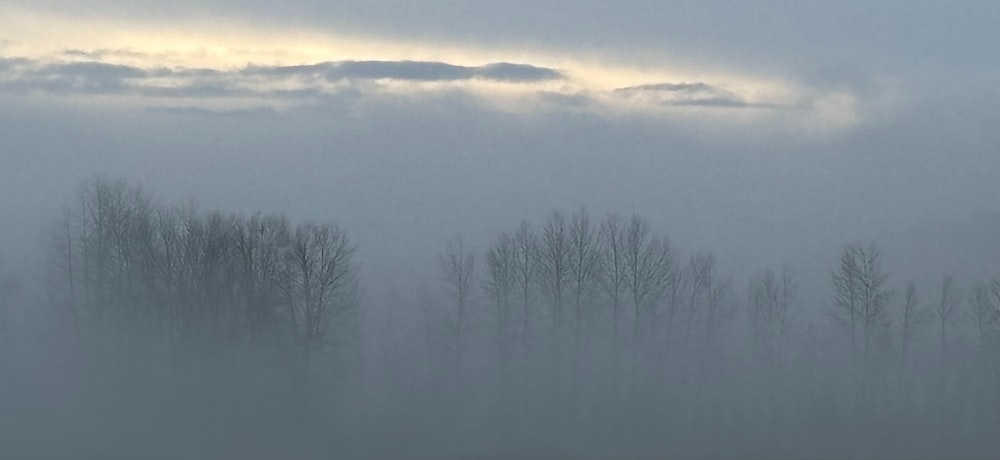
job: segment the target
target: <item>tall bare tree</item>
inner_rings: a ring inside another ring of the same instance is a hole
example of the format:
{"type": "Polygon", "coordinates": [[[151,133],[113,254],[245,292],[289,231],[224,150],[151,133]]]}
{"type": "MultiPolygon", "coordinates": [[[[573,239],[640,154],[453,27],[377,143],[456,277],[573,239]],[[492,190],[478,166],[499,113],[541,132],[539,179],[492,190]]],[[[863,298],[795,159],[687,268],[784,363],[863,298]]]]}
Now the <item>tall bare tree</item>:
{"type": "Polygon", "coordinates": [[[718,329],[723,321],[729,317],[733,305],[730,301],[730,288],[728,279],[720,278],[716,265],[716,258],[710,253],[700,253],[693,256],[693,275],[699,279],[695,284],[705,291],[699,296],[703,299],[702,310],[704,322],[704,340],[706,352],[713,352],[717,345],[716,340],[718,329]]]}
{"type": "Polygon", "coordinates": [[[769,269],[759,273],[752,279],[749,289],[749,296],[755,347],[758,354],[767,362],[773,373],[779,373],[783,363],[784,351],[793,312],[793,305],[797,284],[789,268],[784,266],[780,275],[769,269]]]}
{"type": "Polygon", "coordinates": [[[467,333],[470,311],[473,295],[473,285],[475,266],[475,256],[473,252],[466,249],[462,238],[457,238],[448,242],[444,253],[439,256],[439,261],[448,293],[455,305],[453,363],[456,384],[461,384],[461,379],[463,355],[468,340],[467,333]]]}
{"type": "Polygon", "coordinates": [[[307,379],[313,356],[327,345],[330,331],[337,326],[334,322],[347,316],[356,306],[356,272],[353,260],[354,248],[345,233],[335,225],[307,222],[297,226],[291,236],[290,243],[286,252],[281,286],[285,299],[286,316],[300,352],[303,376],[307,379]]]}
{"type": "Polygon", "coordinates": [[[571,273],[570,268],[571,241],[564,217],[557,211],[553,211],[543,226],[541,241],[539,247],[539,278],[542,289],[548,299],[551,310],[551,339],[553,366],[553,372],[558,373],[558,363],[561,357],[561,350],[564,316],[563,306],[565,293],[570,284],[571,273]]]}
{"type": "MultiPolygon", "coordinates": [[[[619,333],[620,327],[622,298],[626,289],[625,238],[625,223],[620,216],[612,214],[605,219],[601,226],[600,233],[602,264],[602,274],[600,282],[604,294],[610,303],[612,326],[612,359],[616,367],[620,357],[620,342],[619,333]]],[[[617,388],[618,374],[617,369],[613,372],[617,388]]]]}
{"type": "Polygon", "coordinates": [[[632,352],[633,386],[637,375],[642,327],[649,313],[651,318],[655,317],[655,308],[669,285],[674,267],[673,255],[666,239],[651,237],[648,223],[637,215],[634,214],[624,232],[624,248],[623,255],[625,272],[624,280],[627,294],[631,301],[633,315],[632,352]]]}
{"type": "Polygon", "coordinates": [[[901,348],[900,352],[901,360],[901,370],[907,366],[909,352],[912,345],[913,337],[918,326],[923,322],[925,315],[920,307],[915,284],[912,281],[907,284],[901,309],[899,318],[901,333],[901,348]]]}
{"type": "Polygon", "coordinates": [[[517,282],[517,249],[515,240],[508,232],[503,232],[497,238],[493,246],[488,250],[486,258],[487,266],[487,277],[484,282],[484,287],[495,308],[496,314],[496,343],[501,369],[501,376],[504,392],[508,385],[512,338],[511,330],[512,312],[517,282]]]}
{"type": "Polygon", "coordinates": [[[939,329],[940,347],[942,359],[946,359],[948,344],[947,334],[949,326],[956,320],[955,316],[962,302],[962,294],[955,285],[954,280],[950,275],[945,275],[942,280],[940,292],[940,296],[934,310],[938,323],[939,329]]]}
{"type": "Polygon", "coordinates": [[[911,370],[911,353],[916,335],[928,316],[928,312],[921,304],[914,281],[909,281],[906,286],[902,302],[899,306],[898,319],[900,339],[900,347],[897,379],[895,397],[899,408],[905,410],[914,384],[914,376],[911,370]]]}
{"type": "Polygon", "coordinates": [[[589,301],[596,294],[600,272],[601,256],[597,230],[591,225],[589,215],[585,208],[574,213],[571,217],[570,232],[570,264],[569,268],[571,280],[574,305],[574,326],[575,324],[573,369],[574,377],[574,391],[577,391],[583,348],[583,339],[586,310],[589,301]]]}
{"type": "Polygon", "coordinates": [[[522,372],[522,377],[526,380],[529,348],[528,343],[530,335],[530,312],[539,272],[539,243],[538,238],[526,220],[522,222],[513,236],[515,255],[515,281],[521,312],[521,331],[520,329],[522,364],[525,368],[522,372]]]}
{"type": "Polygon", "coordinates": [[[888,276],[883,272],[881,251],[873,244],[854,243],[846,247],[842,252],[838,267],[833,276],[833,316],[848,325],[858,401],[862,405],[867,403],[868,391],[873,371],[873,356],[879,333],[884,331],[888,323],[887,309],[893,293],[886,286],[888,276]],[[858,350],[858,334],[861,334],[861,351],[858,350]]]}
{"type": "Polygon", "coordinates": [[[969,299],[969,304],[971,316],[975,322],[977,331],[980,337],[981,342],[985,344],[995,332],[994,328],[1000,320],[1000,280],[996,279],[992,279],[987,282],[981,282],[976,284],[973,288],[972,293],[969,299]]]}
{"type": "Polygon", "coordinates": [[[250,218],[237,220],[234,224],[233,242],[238,266],[238,275],[237,284],[242,301],[251,355],[254,357],[267,340],[274,337],[278,332],[275,327],[280,313],[280,292],[283,255],[288,249],[291,239],[288,220],[282,216],[253,214],[250,218]]]}
{"type": "Polygon", "coordinates": [[[749,286],[749,300],[752,325],[754,350],[757,360],[762,364],[765,375],[763,382],[766,388],[768,407],[775,420],[783,409],[779,397],[784,391],[785,359],[785,349],[792,318],[795,311],[794,298],[798,287],[790,269],[786,265],[778,276],[772,269],[764,270],[753,277],[749,286]]]}

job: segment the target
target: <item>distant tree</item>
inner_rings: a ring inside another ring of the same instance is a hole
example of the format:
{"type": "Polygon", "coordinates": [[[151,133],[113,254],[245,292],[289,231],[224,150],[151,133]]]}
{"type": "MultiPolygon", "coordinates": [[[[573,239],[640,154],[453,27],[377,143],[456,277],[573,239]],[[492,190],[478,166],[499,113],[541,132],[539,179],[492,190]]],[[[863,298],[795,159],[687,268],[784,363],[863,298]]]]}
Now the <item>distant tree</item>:
{"type": "Polygon", "coordinates": [[[940,337],[940,345],[942,359],[946,359],[948,343],[947,334],[949,326],[956,320],[955,316],[962,302],[961,294],[959,290],[955,287],[953,278],[947,274],[942,280],[939,300],[935,307],[935,313],[938,321],[940,337]]]}
{"type": "Polygon", "coordinates": [[[1000,320],[1000,280],[996,279],[992,279],[987,282],[982,282],[978,283],[973,287],[969,302],[970,312],[971,316],[975,322],[977,331],[980,337],[981,343],[986,344],[992,337],[995,333],[995,327],[1000,320]]]}
{"type": "Polygon", "coordinates": [[[155,237],[153,221],[154,209],[151,196],[138,185],[131,185],[123,181],[99,177],[81,184],[77,194],[78,205],[67,207],[51,241],[49,256],[50,281],[57,284],[49,287],[50,298],[58,290],[64,294],[63,298],[75,325],[85,326],[94,333],[93,337],[110,345],[118,343],[117,350],[130,353],[137,352],[142,344],[148,344],[151,333],[150,303],[154,299],[157,280],[154,245],[155,237]]]}
{"type": "Polygon", "coordinates": [[[728,280],[719,277],[716,267],[715,257],[710,253],[701,253],[692,257],[692,276],[698,280],[693,284],[700,287],[704,292],[700,297],[704,300],[702,307],[703,318],[705,323],[704,338],[706,352],[713,352],[717,345],[716,341],[718,329],[722,321],[728,318],[732,310],[730,286],[728,280]]]}
{"type": "Polygon", "coordinates": [[[984,282],[976,283],[972,289],[968,304],[970,309],[970,315],[975,323],[979,344],[976,354],[975,366],[978,372],[975,380],[979,383],[977,392],[983,401],[978,408],[971,408],[974,412],[985,416],[987,420],[1000,421],[1000,373],[1000,361],[996,358],[1000,350],[1000,328],[1000,280],[995,278],[984,282]]]}
{"type": "Polygon", "coordinates": [[[286,251],[281,283],[285,303],[286,317],[300,354],[302,378],[308,378],[312,357],[326,346],[330,331],[337,326],[335,320],[342,319],[356,308],[356,269],[353,261],[354,249],[345,233],[334,225],[308,222],[297,226],[292,234],[286,251]]]}
{"type": "Polygon", "coordinates": [[[497,238],[492,247],[488,250],[486,258],[488,272],[484,284],[485,291],[492,302],[496,312],[496,343],[501,369],[501,378],[505,390],[508,382],[512,340],[511,333],[512,310],[516,294],[518,257],[515,239],[509,233],[503,232],[497,238]]]}
{"type": "Polygon", "coordinates": [[[897,386],[897,397],[901,403],[906,404],[910,389],[910,356],[915,334],[927,318],[927,312],[920,304],[915,284],[911,281],[906,285],[903,301],[900,305],[900,309],[898,321],[900,326],[900,349],[899,374],[897,386]]]}
{"type": "Polygon", "coordinates": [[[912,281],[907,284],[900,313],[901,343],[901,367],[905,367],[908,360],[908,354],[912,344],[913,336],[917,327],[922,323],[924,316],[923,311],[920,307],[915,284],[912,281]]]}
{"type": "Polygon", "coordinates": [[[564,312],[563,307],[565,290],[569,287],[571,274],[570,269],[571,241],[564,217],[557,211],[553,211],[543,226],[541,239],[539,247],[539,278],[542,289],[548,299],[551,310],[551,338],[553,366],[553,372],[558,373],[558,364],[560,357],[561,335],[563,331],[564,312]]]}
{"type": "MultiPolygon", "coordinates": [[[[516,288],[521,310],[521,328],[520,332],[522,361],[522,366],[527,366],[529,349],[528,344],[530,333],[530,311],[540,269],[539,264],[539,244],[538,237],[526,221],[522,221],[519,227],[513,236],[515,255],[515,268],[514,273],[516,288]]],[[[522,377],[527,377],[526,368],[522,377]]]]}
{"type": "Polygon", "coordinates": [[[237,277],[236,284],[242,304],[251,356],[256,356],[259,349],[279,333],[276,327],[281,313],[280,308],[282,296],[280,290],[284,256],[291,242],[289,223],[285,217],[276,215],[265,216],[255,214],[248,218],[239,218],[234,222],[233,241],[237,266],[237,277]]]}
{"type": "Polygon", "coordinates": [[[797,284],[789,267],[784,267],[779,275],[769,269],[760,272],[750,281],[749,294],[755,349],[759,356],[763,358],[771,370],[771,375],[778,374],[783,363],[784,351],[794,309],[793,304],[797,288],[797,284]]]}
{"type": "Polygon", "coordinates": [[[752,278],[749,287],[749,299],[754,349],[757,360],[762,364],[766,375],[763,380],[768,398],[768,406],[773,416],[780,414],[779,395],[784,392],[785,356],[785,349],[793,315],[795,311],[794,306],[797,284],[790,269],[786,266],[782,270],[780,275],[769,269],[760,272],[752,278]]]}
{"type": "MultiPolygon", "coordinates": [[[[600,283],[604,294],[610,303],[612,324],[612,335],[611,340],[613,351],[612,358],[616,367],[620,357],[620,343],[619,332],[620,328],[622,299],[626,290],[625,237],[625,223],[620,216],[613,214],[607,217],[601,225],[600,234],[600,249],[602,257],[600,283]]],[[[615,382],[617,382],[618,371],[614,371],[615,382]]]]}
{"type": "Polygon", "coordinates": [[[954,384],[952,379],[955,369],[956,357],[951,351],[948,334],[950,328],[958,319],[959,308],[962,303],[962,295],[951,276],[946,274],[942,279],[938,300],[934,307],[934,311],[939,331],[939,378],[937,384],[938,394],[936,398],[942,422],[946,423],[951,418],[952,414],[957,408],[952,405],[954,384]]]}
{"type": "Polygon", "coordinates": [[[448,242],[445,252],[439,256],[439,261],[449,296],[454,301],[455,309],[455,315],[453,328],[453,365],[456,384],[460,384],[461,378],[463,355],[468,340],[467,333],[470,312],[473,295],[473,286],[475,267],[475,257],[474,253],[466,249],[461,238],[457,238],[448,242]]]}
{"type": "Polygon", "coordinates": [[[708,253],[697,253],[690,256],[685,270],[686,286],[686,296],[684,308],[684,343],[686,348],[692,347],[693,337],[699,318],[706,315],[707,305],[710,301],[712,274],[714,267],[714,258],[708,253]]]}
{"type": "Polygon", "coordinates": [[[74,210],[64,207],[61,217],[52,228],[46,248],[46,259],[45,274],[46,292],[50,306],[59,308],[65,306],[76,337],[79,338],[80,330],[80,308],[77,287],[80,281],[79,238],[78,232],[75,226],[79,224],[79,220],[74,210]]]}
{"type": "Polygon", "coordinates": [[[574,377],[574,391],[578,388],[580,378],[579,374],[583,351],[583,340],[586,309],[589,302],[597,292],[599,278],[601,274],[601,256],[597,230],[591,225],[589,215],[584,207],[571,216],[570,233],[570,261],[569,268],[574,305],[574,326],[575,324],[573,369],[574,377]]]}
{"type": "Polygon", "coordinates": [[[669,285],[674,267],[673,255],[666,239],[651,237],[648,223],[635,214],[624,231],[624,250],[623,255],[625,272],[624,283],[631,302],[633,313],[632,352],[633,374],[633,384],[635,384],[642,330],[642,326],[647,319],[647,314],[655,319],[655,308],[669,285]]]}
{"type": "Polygon", "coordinates": [[[854,243],[846,247],[842,252],[838,267],[833,274],[833,316],[848,326],[848,328],[858,401],[861,406],[867,405],[868,391],[874,369],[874,351],[879,338],[878,334],[885,331],[888,321],[887,312],[892,293],[886,286],[888,276],[882,270],[882,252],[873,244],[865,246],[859,243],[854,243]],[[859,333],[861,337],[861,351],[858,347],[859,333]]]}

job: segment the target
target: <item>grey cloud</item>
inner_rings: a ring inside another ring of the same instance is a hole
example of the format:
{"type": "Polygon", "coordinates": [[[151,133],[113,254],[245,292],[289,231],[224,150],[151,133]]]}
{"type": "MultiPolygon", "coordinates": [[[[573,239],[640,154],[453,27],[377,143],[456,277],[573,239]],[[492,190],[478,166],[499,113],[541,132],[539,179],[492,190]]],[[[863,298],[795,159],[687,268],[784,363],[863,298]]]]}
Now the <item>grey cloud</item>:
{"type": "Polygon", "coordinates": [[[654,91],[663,91],[688,94],[702,92],[718,92],[722,91],[711,85],[700,82],[695,83],[664,83],[641,85],[622,88],[617,89],[616,92],[628,93],[654,91]]]}
{"type": "Polygon", "coordinates": [[[155,86],[138,88],[138,92],[143,95],[151,97],[174,98],[201,98],[250,96],[256,93],[240,88],[226,82],[216,82],[214,83],[196,83],[169,87],[155,86]]]}
{"type": "MultiPolygon", "coordinates": [[[[39,91],[61,94],[92,94],[133,93],[151,97],[207,98],[220,97],[271,97],[285,99],[317,98],[330,91],[317,86],[321,82],[346,82],[348,86],[355,86],[364,82],[385,79],[416,82],[443,82],[469,80],[483,80],[525,83],[563,78],[559,71],[549,68],[502,62],[479,66],[463,66],[431,61],[335,61],[293,66],[260,66],[250,65],[238,70],[226,71],[204,68],[181,68],[157,67],[149,69],[97,61],[45,63],[38,60],[20,58],[0,59],[0,70],[8,74],[1,85],[4,89],[22,92],[39,91]],[[272,82],[294,79],[300,87],[291,89],[274,89],[258,87],[262,80],[272,82]],[[169,79],[166,85],[151,79],[169,79]]],[[[100,50],[94,51],[66,50],[61,54],[90,58],[121,54],[132,55],[129,50],[100,50]]]]}
{"type": "MultiPolygon", "coordinates": [[[[163,67],[144,69],[139,67],[94,61],[46,63],[35,59],[21,58],[0,58],[0,71],[7,75],[0,75],[0,88],[20,92],[38,91],[59,94],[118,94],[135,93],[155,97],[210,97],[239,95],[240,91],[233,83],[232,78],[226,78],[226,73],[210,69],[167,68],[163,67]],[[174,86],[166,87],[149,85],[149,80],[157,78],[174,78],[174,86]]],[[[90,52],[69,50],[63,54],[83,56],[99,55],[105,52],[90,52]]]]}
{"type": "Polygon", "coordinates": [[[29,65],[33,62],[30,59],[18,57],[10,58],[0,57],[0,71],[6,72],[11,70],[29,65]]]}
{"type": "Polygon", "coordinates": [[[239,119],[277,119],[281,117],[281,114],[273,108],[264,106],[238,109],[209,109],[198,107],[161,107],[153,106],[145,108],[147,112],[171,115],[206,117],[228,118],[239,119]]]}
{"type": "Polygon", "coordinates": [[[684,100],[671,102],[667,103],[670,105],[683,106],[718,107],[730,107],[734,108],[743,107],[760,107],[765,106],[770,107],[770,105],[751,104],[738,99],[716,98],[700,98],[698,99],[684,100]]]}
{"type": "Polygon", "coordinates": [[[147,70],[148,77],[172,77],[195,78],[216,77],[225,75],[227,73],[225,72],[213,69],[203,68],[186,68],[182,67],[174,68],[161,67],[153,69],[147,70]]]}
{"type": "Polygon", "coordinates": [[[249,76],[276,77],[306,76],[315,77],[321,77],[326,71],[330,63],[284,66],[268,66],[250,65],[239,71],[239,74],[249,76]]]}
{"type": "Polygon", "coordinates": [[[455,0],[344,2],[317,0],[291,0],[283,2],[220,0],[176,0],[167,7],[155,0],[96,0],[88,3],[75,0],[13,0],[14,5],[50,11],[69,17],[107,16],[126,20],[189,21],[196,10],[201,17],[220,17],[250,24],[264,23],[295,30],[335,31],[353,37],[377,37],[404,43],[440,44],[457,43],[488,49],[527,49],[557,52],[583,50],[591,56],[632,58],[640,65],[676,65],[679,60],[709,65],[721,63],[756,74],[798,76],[816,67],[852,65],[916,79],[983,75],[996,76],[1000,50],[997,46],[1000,11],[993,2],[963,2],[960,8],[949,2],[926,0],[889,0],[878,2],[791,2],[787,0],[670,2],[635,0],[616,2],[593,0],[554,0],[542,3],[525,0],[493,1],[469,0],[456,7],[455,0]]]}
{"type": "Polygon", "coordinates": [[[335,61],[308,65],[284,66],[249,66],[241,72],[246,75],[265,76],[298,76],[314,78],[324,78],[331,81],[350,80],[375,80],[384,79],[427,82],[436,81],[454,81],[475,79],[514,82],[534,82],[560,79],[564,77],[562,73],[554,69],[529,65],[502,62],[479,66],[463,66],[433,61],[335,61]]]}
{"type": "Polygon", "coordinates": [[[619,88],[612,92],[616,95],[622,97],[634,97],[651,99],[663,105],[738,108],[746,107],[769,108],[776,106],[769,103],[750,103],[735,93],[704,82],[683,83],[666,83],[661,83],[641,85],[619,88]]]}
{"type": "Polygon", "coordinates": [[[14,65],[5,67],[0,63],[0,69],[9,73],[4,84],[6,88],[22,91],[30,91],[35,90],[61,94],[70,93],[97,94],[128,91],[130,86],[128,81],[146,77],[147,73],[139,68],[96,62],[85,62],[44,64],[28,59],[17,59],[14,65]]]}
{"type": "Polygon", "coordinates": [[[473,77],[473,72],[470,68],[439,62],[409,61],[347,61],[333,64],[327,75],[330,80],[349,79],[388,79],[422,81],[448,81],[468,79],[473,77]]]}
{"type": "Polygon", "coordinates": [[[167,87],[157,86],[139,87],[135,88],[136,92],[144,96],[159,98],[230,98],[259,97],[274,98],[286,100],[294,100],[317,99],[324,95],[323,91],[316,88],[284,89],[254,89],[241,86],[223,79],[213,83],[196,83],[179,86],[167,87]]]}
{"type": "Polygon", "coordinates": [[[123,65],[103,63],[104,62],[75,62],[71,63],[65,63],[45,65],[36,71],[35,73],[41,76],[78,77],[100,79],[116,79],[141,78],[148,75],[146,71],[135,67],[123,65]]]}
{"type": "Polygon", "coordinates": [[[505,63],[490,64],[477,68],[480,78],[496,80],[522,82],[539,81],[558,80],[564,78],[562,73],[554,69],[521,64],[505,63]]]}

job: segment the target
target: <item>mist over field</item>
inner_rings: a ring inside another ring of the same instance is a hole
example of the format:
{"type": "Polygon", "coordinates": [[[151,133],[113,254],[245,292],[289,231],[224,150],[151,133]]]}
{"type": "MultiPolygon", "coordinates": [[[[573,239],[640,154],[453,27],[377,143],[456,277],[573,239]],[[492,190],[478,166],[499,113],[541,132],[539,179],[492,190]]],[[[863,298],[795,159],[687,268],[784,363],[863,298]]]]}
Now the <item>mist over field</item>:
{"type": "Polygon", "coordinates": [[[997,90],[1000,7],[990,2],[617,2],[315,2],[157,2],[0,0],[0,306],[0,459],[532,459],[995,458],[1000,448],[1000,142],[997,90]]]}

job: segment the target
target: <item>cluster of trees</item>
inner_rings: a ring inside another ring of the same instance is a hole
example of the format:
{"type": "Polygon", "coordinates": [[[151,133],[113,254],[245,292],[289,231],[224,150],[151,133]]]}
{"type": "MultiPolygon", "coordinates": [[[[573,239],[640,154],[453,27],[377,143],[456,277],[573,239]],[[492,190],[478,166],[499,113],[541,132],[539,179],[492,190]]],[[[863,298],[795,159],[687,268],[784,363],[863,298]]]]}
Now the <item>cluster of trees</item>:
{"type": "MultiPolygon", "coordinates": [[[[131,417],[161,417],[180,399],[198,395],[197,403],[160,432],[201,417],[205,434],[227,425],[231,436],[258,425],[262,439],[279,434],[305,444],[327,439],[338,449],[389,441],[403,449],[450,447],[468,452],[531,446],[688,454],[722,453],[807,455],[821,448],[824,455],[872,452],[901,455],[932,452],[982,454],[1000,427],[1000,278],[962,285],[948,275],[934,287],[896,284],[883,269],[883,255],[875,244],[848,244],[829,273],[829,288],[820,296],[802,296],[794,269],[786,266],[750,274],[745,285],[735,285],[710,252],[682,253],[640,216],[592,218],[585,209],[551,213],[537,226],[525,221],[495,235],[487,248],[477,249],[456,238],[445,244],[436,261],[433,280],[412,289],[361,292],[354,245],[336,224],[293,223],[281,215],[240,215],[198,211],[194,205],[163,206],[136,184],[101,178],[85,183],[52,231],[38,300],[9,277],[0,277],[0,401],[21,401],[43,381],[59,394],[106,395],[77,415],[92,421],[136,387],[144,389],[128,404],[144,408],[131,417]],[[44,321],[11,321],[14,305],[35,305],[44,321]],[[294,436],[281,430],[286,423],[299,427],[294,436]]],[[[11,405],[7,413],[41,414],[37,407],[11,405]]]]}
{"type": "Polygon", "coordinates": [[[355,249],[345,232],[333,224],[291,223],[285,216],[255,214],[248,216],[198,211],[194,205],[162,206],[139,186],[100,177],[81,186],[76,202],[66,207],[48,246],[46,286],[47,303],[57,312],[62,333],[77,340],[68,342],[91,358],[109,357],[144,368],[174,371],[180,369],[228,369],[237,364],[267,362],[280,365],[291,379],[306,385],[316,356],[359,330],[358,269],[353,259],[355,249]]]}
{"type": "Polygon", "coordinates": [[[414,373],[408,377],[432,388],[471,398],[451,401],[467,410],[482,411],[468,401],[486,398],[499,408],[488,413],[528,432],[567,430],[581,436],[614,433],[626,426],[676,446],[726,430],[737,445],[766,449],[803,440],[800,446],[825,440],[830,449],[843,448],[844,439],[874,444],[900,442],[916,433],[934,434],[921,439],[960,443],[987,436],[1000,427],[1000,280],[992,278],[961,289],[950,275],[921,296],[913,281],[897,289],[884,269],[882,251],[874,244],[849,243],[829,275],[828,300],[818,305],[804,305],[794,270],[788,266],[752,273],[745,288],[734,287],[729,276],[721,274],[713,254],[701,252],[683,256],[638,215],[625,220],[614,213],[595,223],[584,208],[566,215],[554,210],[538,227],[523,221],[515,230],[500,232],[485,251],[478,252],[453,239],[439,257],[443,297],[435,300],[424,294],[422,331],[411,329],[412,334],[436,337],[414,361],[431,365],[437,357],[449,357],[449,372],[414,373]]]}

